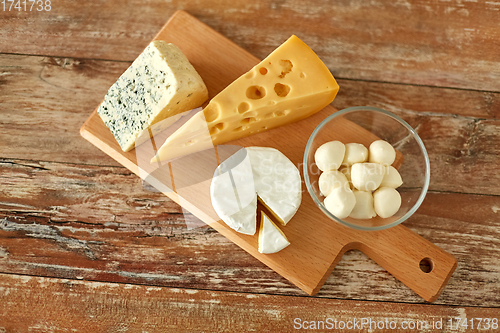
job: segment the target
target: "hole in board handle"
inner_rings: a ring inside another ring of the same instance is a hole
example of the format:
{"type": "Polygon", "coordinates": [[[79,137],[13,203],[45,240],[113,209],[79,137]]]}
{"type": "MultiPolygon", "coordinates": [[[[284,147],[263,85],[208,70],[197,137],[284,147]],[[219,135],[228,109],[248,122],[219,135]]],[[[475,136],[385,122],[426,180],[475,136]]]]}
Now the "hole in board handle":
{"type": "Polygon", "coordinates": [[[429,273],[433,271],[434,265],[433,260],[427,257],[421,260],[419,264],[421,271],[425,273],[429,273]]]}

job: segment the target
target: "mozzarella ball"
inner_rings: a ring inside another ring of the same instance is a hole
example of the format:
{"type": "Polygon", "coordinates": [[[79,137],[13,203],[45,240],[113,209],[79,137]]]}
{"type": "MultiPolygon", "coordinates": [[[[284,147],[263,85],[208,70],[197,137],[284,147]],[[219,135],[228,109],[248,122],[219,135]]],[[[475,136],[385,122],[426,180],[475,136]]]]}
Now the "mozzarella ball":
{"type": "Polygon", "coordinates": [[[345,146],[342,142],[338,141],[332,141],[326,143],[322,145],[316,150],[315,155],[315,160],[316,164],[321,171],[336,170],[340,167],[344,158],[345,152],[345,146]]]}
{"type": "Polygon", "coordinates": [[[396,188],[402,185],[403,183],[401,176],[398,171],[397,169],[396,169],[392,166],[387,166],[385,172],[383,179],[380,185],[380,187],[387,187],[396,188]]]}
{"type": "Polygon", "coordinates": [[[347,165],[351,165],[355,163],[359,163],[366,162],[368,159],[368,150],[364,145],[357,143],[348,143],[346,144],[345,145],[345,155],[342,164],[347,165]]]}
{"type": "Polygon", "coordinates": [[[386,141],[382,140],[377,140],[372,143],[369,148],[369,162],[390,165],[394,162],[396,155],[395,151],[391,144],[386,141]]]}
{"type": "Polygon", "coordinates": [[[339,169],[339,173],[340,171],[346,178],[348,182],[351,189],[352,191],[354,188],[353,184],[352,186],[351,173],[351,166],[346,165],[342,165],[339,169]]]}
{"type": "Polygon", "coordinates": [[[344,189],[343,187],[339,187],[332,190],[330,194],[324,199],[324,204],[327,210],[338,218],[343,219],[349,216],[353,209],[356,203],[355,197],[353,193],[350,189],[344,189]]]}
{"type": "Polygon", "coordinates": [[[345,175],[339,171],[335,170],[329,170],[331,171],[326,171],[321,174],[319,178],[319,188],[322,195],[326,197],[330,194],[333,189],[338,187],[349,188],[348,181],[345,175]]]}
{"type": "Polygon", "coordinates": [[[384,176],[385,171],[385,167],[383,165],[376,163],[355,163],[351,168],[351,178],[353,186],[357,189],[361,191],[373,191],[377,189],[382,181],[384,176]]]}
{"type": "Polygon", "coordinates": [[[371,192],[359,191],[355,190],[353,192],[356,199],[356,203],[352,211],[349,216],[350,217],[356,219],[369,219],[376,216],[374,208],[373,196],[371,192]]]}
{"type": "Polygon", "coordinates": [[[396,189],[388,187],[382,187],[373,193],[374,204],[374,208],[377,215],[383,218],[387,218],[392,216],[397,213],[401,205],[401,197],[399,193],[396,189]]]}

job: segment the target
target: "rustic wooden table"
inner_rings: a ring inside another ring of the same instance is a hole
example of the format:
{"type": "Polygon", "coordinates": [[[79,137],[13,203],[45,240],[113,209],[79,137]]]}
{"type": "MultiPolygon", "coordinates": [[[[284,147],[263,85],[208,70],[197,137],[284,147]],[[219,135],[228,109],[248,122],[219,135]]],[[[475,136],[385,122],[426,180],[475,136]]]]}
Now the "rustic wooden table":
{"type": "Polygon", "coordinates": [[[440,320],[445,330],[478,328],[499,330],[500,310],[500,92],[500,3],[491,1],[342,1],[270,1],[252,2],[236,0],[226,5],[219,1],[51,1],[27,3],[26,12],[22,1],[0,3],[0,332],[48,331],[113,332],[198,332],[291,331],[324,323],[353,324],[365,318],[375,322],[394,321],[398,329],[426,320],[428,332],[438,327],[440,320]],[[317,52],[337,78],[341,89],[333,105],[338,109],[359,105],[379,106],[400,115],[416,129],[426,145],[431,161],[431,185],[422,207],[404,225],[457,257],[458,266],[438,300],[430,305],[359,251],[347,252],[316,297],[309,296],[210,228],[187,229],[183,210],[165,196],[142,186],[140,179],[79,136],[79,129],[109,88],[173,14],[177,9],[185,10],[261,59],[292,34],[297,34],[317,52]]]}

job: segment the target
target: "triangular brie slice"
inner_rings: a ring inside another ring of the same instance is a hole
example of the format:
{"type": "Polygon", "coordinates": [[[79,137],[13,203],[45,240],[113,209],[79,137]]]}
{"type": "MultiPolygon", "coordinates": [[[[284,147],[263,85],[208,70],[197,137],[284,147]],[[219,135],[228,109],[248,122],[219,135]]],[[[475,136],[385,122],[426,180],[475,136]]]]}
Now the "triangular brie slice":
{"type": "Polygon", "coordinates": [[[259,230],[259,241],[258,252],[265,254],[275,253],[287,247],[290,243],[283,232],[274,224],[264,212],[261,212],[261,222],[259,230]]]}
{"type": "Polygon", "coordinates": [[[296,36],[292,36],[265,59],[231,84],[213,98],[203,111],[193,117],[167,139],[158,151],[156,156],[161,160],[169,160],[187,154],[209,148],[213,146],[261,132],[306,118],[324,108],[333,101],[338,91],[339,87],[330,71],[314,52],[296,36]]]}

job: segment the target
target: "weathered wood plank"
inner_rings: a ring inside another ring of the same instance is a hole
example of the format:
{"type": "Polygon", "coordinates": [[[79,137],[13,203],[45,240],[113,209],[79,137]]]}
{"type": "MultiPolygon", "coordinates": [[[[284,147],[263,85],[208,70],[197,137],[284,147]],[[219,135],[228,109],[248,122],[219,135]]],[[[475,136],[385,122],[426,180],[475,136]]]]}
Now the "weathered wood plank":
{"type": "MultiPolygon", "coordinates": [[[[231,2],[231,7],[214,1],[114,1],[54,2],[52,12],[34,13],[3,12],[1,16],[0,52],[49,56],[0,55],[0,173],[0,272],[151,285],[302,296],[299,290],[209,228],[188,229],[181,209],[162,195],[144,190],[139,180],[78,136],[78,129],[107,90],[176,9],[185,9],[257,56],[263,57],[294,32],[314,48],[339,79],[341,90],[334,104],[337,108],[365,104],[383,107],[400,115],[417,128],[430,152],[432,175],[431,192],[417,214],[404,224],[457,257],[458,267],[437,303],[449,305],[499,306],[499,176],[496,169],[499,164],[499,75],[500,32],[497,28],[498,3],[417,1],[364,3],[352,2],[297,1],[231,2]],[[462,89],[439,89],[428,86],[448,86],[462,89]]],[[[320,320],[329,316],[347,319],[373,313],[374,318],[403,318],[484,317],[495,315],[499,310],[470,308],[332,301],[318,298],[255,296],[259,300],[247,305],[248,295],[204,292],[192,298],[194,291],[160,291],[148,300],[143,295],[157,292],[157,287],[70,281],[0,275],[0,330],[68,330],[76,327],[83,331],[114,329],[179,331],[178,326],[221,332],[221,322],[230,323],[228,331],[246,331],[250,322],[256,330],[290,331],[293,319],[307,308],[308,320],[320,320]],[[244,324],[230,322],[236,315],[248,321],[244,324]],[[141,327],[134,317],[151,319],[141,327]],[[33,311],[33,304],[43,304],[42,312],[33,311]],[[98,313],[94,304],[108,304],[98,313]],[[115,316],[118,307],[124,317],[115,316]],[[192,318],[203,318],[201,325],[192,318]]],[[[418,303],[422,300],[358,251],[346,253],[318,296],[418,303]]]]}
{"type": "Polygon", "coordinates": [[[58,58],[9,55],[0,55],[0,62],[0,139],[0,156],[5,157],[17,156],[23,159],[61,161],[75,163],[118,165],[116,162],[80,137],[79,129],[88,116],[101,101],[109,87],[129,65],[128,63],[78,60],[58,58]]]}
{"type": "Polygon", "coordinates": [[[230,5],[213,0],[168,1],[157,0],[147,1],[88,1],[84,7],[79,2],[54,2],[50,12],[2,12],[3,32],[0,36],[0,52],[68,57],[133,61],[171,15],[180,8],[187,11],[261,59],[292,34],[298,34],[317,52],[337,77],[465,88],[500,92],[500,75],[498,71],[500,46],[500,32],[497,28],[499,6],[496,2],[411,0],[402,2],[386,1],[360,3],[356,1],[340,2],[310,1],[306,3],[298,0],[283,2],[271,0],[255,3],[234,0],[230,5]]]}
{"type": "Polygon", "coordinates": [[[180,207],[165,196],[157,192],[148,191],[149,187],[142,187],[141,179],[126,169],[118,167],[102,167],[82,165],[71,165],[42,162],[12,161],[0,161],[0,182],[1,186],[0,203],[1,208],[14,211],[21,216],[26,214],[44,217],[46,222],[55,223],[62,223],[74,222],[86,224],[125,223],[138,223],[142,220],[169,218],[171,214],[182,214],[180,207]]]}
{"type": "Polygon", "coordinates": [[[496,93],[457,89],[451,89],[411,85],[339,79],[340,90],[333,104],[338,109],[354,106],[361,106],[366,105],[375,106],[393,112],[419,113],[420,114],[445,116],[459,116],[484,119],[500,119],[500,94],[496,93]]]}
{"type": "MultiPolygon", "coordinates": [[[[117,165],[116,162],[81,138],[78,131],[80,127],[104,95],[109,87],[130,63],[7,55],[0,55],[0,106],[2,110],[0,117],[0,157],[105,165],[117,165]]],[[[338,108],[366,104],[381,107],[398,114],[418,127],[431,156],[433,172],[443,172],[443,177],[433,177],[433,181],[441,181],[443,185],[434,189],[460,191],[456,186],[461,186],[477,194],[487,187],[486,193],[497,194],[498,175],[492,168],[497,161],[500,136],[497,129],[500,106],[500,94],[452,89],[440,89],[408,85],[382,84],[360,81],[340,80],[340,94],[333,104],[338,108]],[[447,181],[456,177],[470,178],[469,169],[463,169],[463,165],[477,165],[488,168],[480,173],[484,178],[478,182],[474,179],[464,183],[454,184],[447,181]],[[446,184],[451,184],[453,188],[446,188],[446,184]]]]}
{"type": "Polygon", "coordinates": [[[462,117],[444,117],[440,115],[431,115],[415,114],[411,112],[396,112],[396,113],[408,122],[417,132],[424,143],[429,156],[431,168],[431,182],[430,189],[438,191],[448,191],[468,193],[500,195],[500,188],[496,184],[500,184],[500,175],[497,171],[497,167],[500,163],[498,159],[500,155],[500,120],[485,120],[462,117]]]}
{"type": "Polygon", "coordinates": [[[456,307],[338,300],[309,297],[290,297],[145,286],[59,279],[0,274],[0,331],[43,331],[60,332],[64,331],[89,332],[141,331],[156,332],[291,332],[297,329],[307,329],[339,331],[348,327],[358,332],[372,332],[376,330],[402,332],[417,330],[421,332],[434,332],[441,327],[445,331],[452,331],[464,321],[469,325],[473,323],[476,330],[479,321],[469,321],[474,318],[496,318],[495,323],[498,319],[498,308],[456,307]]]}
{"type": "MultiPolygon", "coordinates": [[[[139,179],[122,168],[102,167],[43,162],[3,161],[0,172],[0,271],[21,274],[190,288],[293,295],[303,295],[298,289],[219,234],[207,227],[188,229],[181,209],[161,194],[144,190],[139,179]]],[[[436,303],[441,304],[499,306],[500,270],[497,260],[500,256],[500,202],[497,196],[431,192],[415,215],[404,224],[458,258],[458,268],[436,303]]],[[[420,303],[420,298],[360,252],[352,251],[345,255],[319,293],[319,297],[328,297],[420,303]]]]}

